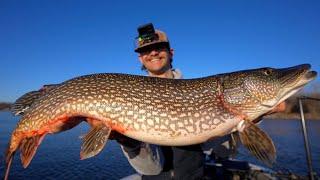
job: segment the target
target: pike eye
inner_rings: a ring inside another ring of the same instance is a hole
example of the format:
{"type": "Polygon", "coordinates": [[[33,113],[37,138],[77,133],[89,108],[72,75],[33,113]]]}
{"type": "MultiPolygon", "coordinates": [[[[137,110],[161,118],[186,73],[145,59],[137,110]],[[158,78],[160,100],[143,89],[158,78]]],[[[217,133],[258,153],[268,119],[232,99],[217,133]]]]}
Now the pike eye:
{"type": "Polygon", "coordinates": [[[265,69],[263,73],[268,76],[272,74],[272,69],[265,69]]]}

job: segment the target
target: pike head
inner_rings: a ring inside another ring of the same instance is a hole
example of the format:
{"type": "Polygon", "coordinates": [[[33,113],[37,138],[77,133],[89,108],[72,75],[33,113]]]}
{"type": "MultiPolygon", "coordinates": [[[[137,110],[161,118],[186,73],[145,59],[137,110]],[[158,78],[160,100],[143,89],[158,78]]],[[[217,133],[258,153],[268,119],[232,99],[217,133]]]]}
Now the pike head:
{"type": "Polygon", "coordinates": [[[223,100],[229,108],[246,117],[246,119],[251,121],[265,114],[276,107],[276,106],[301,89],[309,82],[316,78],[317,72],[311,70],[311,65],[307,64],[303,64],[297,66],[279,69],[271,68],[265,68],[241,71],[222,75],[220,79],[222,83],[223,100]]]}

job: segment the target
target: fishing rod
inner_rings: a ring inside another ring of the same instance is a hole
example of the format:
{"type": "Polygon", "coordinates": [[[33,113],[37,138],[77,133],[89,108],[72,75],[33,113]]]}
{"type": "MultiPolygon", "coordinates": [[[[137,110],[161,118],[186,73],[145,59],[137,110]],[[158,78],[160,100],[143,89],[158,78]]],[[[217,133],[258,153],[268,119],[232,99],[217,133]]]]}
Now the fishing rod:
{"type": "Polygon", "coordinates": [[[305,148],[306,152],[307,160],[309,171],[310,180],[314,180],[314,177],[316,177],[316,172],[313,171],[312,162],[311,154],[310,149],[310,148],[307,131],[304,115],[302,100],[309,100],[320,101],[320,99],[318,98],[309,97],[305,96],[300,96],[302,97],[298,97],[298,101],[300,110],[301,121],[303,133],[304,139],[305,148]]]}

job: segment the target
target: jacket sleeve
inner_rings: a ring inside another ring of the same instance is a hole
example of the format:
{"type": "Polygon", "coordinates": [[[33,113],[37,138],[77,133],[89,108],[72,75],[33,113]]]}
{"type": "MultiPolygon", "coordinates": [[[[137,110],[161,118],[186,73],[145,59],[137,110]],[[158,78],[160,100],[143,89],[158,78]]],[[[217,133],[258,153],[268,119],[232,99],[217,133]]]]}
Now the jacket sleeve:
{"type": "Polygon", "coordinates": [[[214,154],[216,157],[223,158],[227,158],[235,155],[236,153],[237,147],[233,142],[232,134],[228,134],[228,135],[223,136],[210,141],[204,142],[206,143],[201,144],[202,149],[206,155],[210,155],[214,154]]]}
{"type": "Polygon", "coordinates": [[[159,146],[145,143],[141,142],[142,143],[137,144],[134,146],[130,146],[120,145],[122,150],[123,150],[125,156],[128,160],[130,164],[139,174],[148,175],[156,175],[160,173],[162,171],[164,162],[164,158],[161,150],[159,146]]]}

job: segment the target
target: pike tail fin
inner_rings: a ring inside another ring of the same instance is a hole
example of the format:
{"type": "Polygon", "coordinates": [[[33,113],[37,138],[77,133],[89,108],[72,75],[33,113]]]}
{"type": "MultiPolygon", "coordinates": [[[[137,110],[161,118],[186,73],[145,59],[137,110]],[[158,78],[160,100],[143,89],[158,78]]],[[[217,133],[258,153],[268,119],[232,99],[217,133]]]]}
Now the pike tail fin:
{"type": "Polygon", "coordinates": [[[240,135],[240,139],[242,143],[251,153],[253,155],[264,163],[270,167],[275,163],[276,159],[276,150],[274,145],[270,137],[258,127],[253,123],[249,121],[245,121],[245,127],[243,131],[239,133],[240,135]]]}
{"type": "Polygon", "coordinates": [[[108,139],[111,132],[111,128],[107,127],[103,124],[99,124],[92,127],[88,133],[83,137],[82,136],[83,142],[81,149],[80,156],[81,160],[89,158],[94,156],[98,154],[104,147],[108,139]]]}
{"type": "Polygon", "coordinates": [[[20,152],[21,150],[20,156],[23,167],[26,168],[30,163],[35,154],[37,149],[41,143],[45,135],[45,134],[41,135],[38,135],[31,137],[23,139],[20,145],[20,152]]]}
{"type": "Polygon", "coordinates": [[[10,168],[13,160],[14,155],[17,149],[20,148],[21,154],[21,159],[23,167],[25,168],[28,166],[32,159],[38,147],[43,139],[45,135],[46,134],[41,135],[37,135],[32,137],[26,138],[20,141],[20,136],[17,136],[13,134],[5,155],[6,161],[6,169],[4,179],[7,180],[9,175],[10,168]]]}

